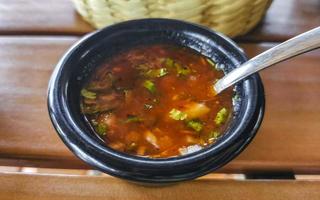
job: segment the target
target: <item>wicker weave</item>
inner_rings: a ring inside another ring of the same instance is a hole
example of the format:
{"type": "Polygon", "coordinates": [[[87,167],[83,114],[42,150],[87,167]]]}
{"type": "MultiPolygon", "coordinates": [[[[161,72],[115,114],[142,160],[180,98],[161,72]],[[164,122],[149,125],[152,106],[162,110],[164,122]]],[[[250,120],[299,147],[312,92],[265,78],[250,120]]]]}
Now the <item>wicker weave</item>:
{"type": "Polygon", "coordinates": [[[242,35],[246,33],[254,27],[261,19],[264,15],[272,0],[72,0],[74,3],[78,12],[90,23],[97,28],[100,28],[115,23],[126,20],[134,19],[155,17],[179,19],[202,24],[215,30],[223,33],[231,37],[242,35]]]}

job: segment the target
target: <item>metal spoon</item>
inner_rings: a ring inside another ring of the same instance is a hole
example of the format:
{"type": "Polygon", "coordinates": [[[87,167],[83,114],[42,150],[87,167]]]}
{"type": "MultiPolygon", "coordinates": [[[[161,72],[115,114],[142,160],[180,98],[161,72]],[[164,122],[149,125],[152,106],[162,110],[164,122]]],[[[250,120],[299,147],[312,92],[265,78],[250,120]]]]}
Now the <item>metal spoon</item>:
{"type": "Polygon", "coordinates": [[[214,88],[217,94],[224,90],[230,86],[242,80],[252,74],[256,72],[278,63],[290,58],[306,52],[320,47],[320,27],[311,30],[288,40],[260,54],[251,59],[229,73],[215,83],[214,88]]]}

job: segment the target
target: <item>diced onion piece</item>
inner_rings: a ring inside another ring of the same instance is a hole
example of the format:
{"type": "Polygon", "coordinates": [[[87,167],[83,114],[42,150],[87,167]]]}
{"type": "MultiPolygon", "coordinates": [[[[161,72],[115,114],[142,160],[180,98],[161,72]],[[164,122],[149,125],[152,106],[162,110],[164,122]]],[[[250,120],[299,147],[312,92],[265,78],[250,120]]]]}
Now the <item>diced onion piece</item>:
{"type": "Polygon", "coordinates": [[[146,131],[145,134],[145,139],[156,148],[159,148],[159,145],[158,145],[156,136],[150,131],[146,131]]]}
{"type": "Polygon", "coordinates": [[[185,104],[185,109],[183,109],[183,112],[187,114],[187,118],[189,119],[193,119],[198,118],[210,112],[210,108],[208,108],[204,103],[200,103],[192,102],[186,105],[185,104]]]}
{"type": "Polygon", "coordinates": [[[133,151],[137,148],[137,144],[134,142],[130,143],[127,147],[128,152],[129,151],[133,151]]]}
{"type": "Polygon", "coordinates": [[[148,110],[152,109],[153,107],[153,105],[149,104],[144,104],[144,108],[148,110]]]}
{"type": "Polygon", "coordinates": [[[187,143],[190,144],[197,144],[199,142],[198,139],[197,139],[194,137],[189,135],[185,137],[187,143]]]}
{"type": "Polygon", "coordinates": [[[182,155],[190,154],[191,153],[201,150],[202,148],[204,148],[199,145],[189,145],[191,146],[181,148],[179,149],[179,153],[182,155]]]}
{"type": "Polygon", "coordinates": [[[113,149],[121,151],[123,151],[125,147],[125,144],[124,144],[120,142],[112,142],[114,143],[109,143],[111,144],[107,145],[113,149]]]}

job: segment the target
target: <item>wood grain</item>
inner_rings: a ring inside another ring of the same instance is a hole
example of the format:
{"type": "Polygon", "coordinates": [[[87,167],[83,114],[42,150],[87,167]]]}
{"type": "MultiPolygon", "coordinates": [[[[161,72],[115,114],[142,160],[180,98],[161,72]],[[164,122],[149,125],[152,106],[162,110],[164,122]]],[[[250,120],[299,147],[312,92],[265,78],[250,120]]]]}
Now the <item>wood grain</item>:
{"type": "Polygon", "coordinates": [[[6,174],[2,173],[0,176],[0,198],[3,200],[15,199],[34,200],[52,200],[56,199],[69,200],[88,200],[92,199],[96,200],[109,199],[135,200],[160,199],[183,199],[187,200],[191,199],[204,200],[210,199],[229,200],[252,200],[256,199],[263,200],[282,200],[286,199],[295,200],[299,200],[303,199],[314,200],[319,199],[320,195],[320,181],[247,181],[215,180],[205,179],[164,186],[143,186],[108,177],[70,176],[62,175],[58,176],[18,174],[10,173],[6,174]]]}
{"type": "MultiPolygon", "coordinates": [[[[81,35],[94,30],[87,23],[82,20],[80,16],[76,13],[70,0],[14,0],[8,1],[4,0],[0,0],[0,34],[47,34],[54,35],[58,34],[65,35],[81,35]]],[[[239,40],[259,41],[282,41],[315,27],[320,25],[320,17],[319,13],[320,7],[320,1],[316,0],[300,1],[302,0],[274,0],[261,25],[249,34],[243,37],[239,38],[239,40]]]]}
{"type": "MultiPolygon", "coordinates": [[[[78,39],[74,37],[0,37],[0,44],[0,102],[0,164],[5,165],[80,168],[89,168],[85,164],[74,157],[60,140],[52,127],[47,113],[46,102],[46,92],[48,80],[53,69],[59,58],[70,45],[78,39]]],[[[240,156],[222,169],[221,171],[234,173],[260,171],[293,171],[299,173],[320,173],[320,133],[320,108],[318,104],[320,97],[320,70],[319,66],[320,58],[320,51],[315,51],[280,64],[261,73],[266,91],[266,114],[261,128],[254,140],[240,156]]],[[[250,57],[274,45],[269,43],[247,44],[241,45],[250,57]]]]}
{"type": "MultiPolygon", "coordinates": [[[[316,50],[276,65],[260,73],[265,87],[266,109],[263,123],[255,139],[237,160],[228,166],[238,171],[240,165],[245,163],[246,170],[254,170],[257,168],[267,170],[278,170],[302,172],[305,173],[320,172],[320,148],[318,144],[320,141],[319,132],[320,134],[320,108],[318,104],[320,97],[320,74],[319,61],[320,51],[316,50]]],[[[241,45],[250,58],[256,54],[272,47],[273,44],[261,43],[263,44],[243,44],[241,45]]]]}

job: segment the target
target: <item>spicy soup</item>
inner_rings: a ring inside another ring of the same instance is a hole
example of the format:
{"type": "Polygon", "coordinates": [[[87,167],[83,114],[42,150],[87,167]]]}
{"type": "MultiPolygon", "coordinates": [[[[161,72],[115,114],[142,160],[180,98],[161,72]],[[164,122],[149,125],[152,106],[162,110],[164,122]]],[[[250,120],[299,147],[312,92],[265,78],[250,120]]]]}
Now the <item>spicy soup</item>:
{"type": "Polygon", "coordinates": [[[157,45],[141,46],[130,49],[105,60],[93,73],[81,91],[81,110],[93,130],[104,140],[106,145],[116,150],[135,155],[156,158],[162,158],[182,155],[196,151],[213,143],[224,133],[228,120],[232,115],[232,90],[227,90],[216,96],[213,89],[213,83],[224,75],[216,63],[188,48],[173,45],[155,44],[157,45]]]}

